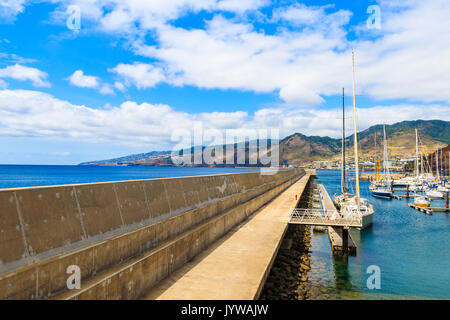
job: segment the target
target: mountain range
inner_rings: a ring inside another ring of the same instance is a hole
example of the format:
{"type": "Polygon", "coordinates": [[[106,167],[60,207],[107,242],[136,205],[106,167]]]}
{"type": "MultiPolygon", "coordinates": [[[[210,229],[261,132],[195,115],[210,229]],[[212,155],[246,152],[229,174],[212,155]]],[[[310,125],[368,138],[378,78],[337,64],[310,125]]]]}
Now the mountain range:
{"type": "MultiPolygon", "coordinates": [[[[450,122],[438,120],[417,120],[413,121],[405,121],[385,126],[386,130],[389,158],[395,158],[411,156],[415,153],[415,128],[419,134],[419,142],[422,152],[427,153],[431,152],[436,148],[436,144],[443,146],[450,144],[450,122]]],[[[280,163],[286,163],[294,165],[305,165],[318,160],[324,160],[339,159],[341,151],[342,139],[336,139],[328,137],[307,136],[297,132],[279,141],[280,163]]],[[[171,151],[151,151],[153,152],[130,155],[118,158],[81,163],[80,165],[138,165],[169,166],[174,165],[171,158],[171,151]]],[[[368,159],[374,155],[374,142],[376,133],[377,157],[381,157],[383,148],[383,125],[378,124],[358,133],[358,143],[361,159],[368,159]]],[[[353,156],[353,134],[345,138],[347,155],[353,156]]],[[[246,159],[248,156],[249,146],[247,141],[245,145],[246,159]]],[[[236,159],[236,150],[234,155],[228,155],[224,153],[224,157],[232,157],[236,159]]],[[[247,159],[247,164],[242,166],[255,166],[249,164],[247,159]]]]}

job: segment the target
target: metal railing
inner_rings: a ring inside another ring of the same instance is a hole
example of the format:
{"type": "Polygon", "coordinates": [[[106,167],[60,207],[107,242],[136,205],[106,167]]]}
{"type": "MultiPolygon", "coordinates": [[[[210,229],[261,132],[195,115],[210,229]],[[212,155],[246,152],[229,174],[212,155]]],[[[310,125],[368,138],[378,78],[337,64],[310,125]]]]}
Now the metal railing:
{"type": "Polygon", "coordinates": [[[293,210],[290,216],[287,217],[282,221],[292,224],[312,225],[319,226],[332,226],[355,227],[359,228],[362,227],[362,220],[360,216],[342,216],[337,210],[329,211],[321,209],[303,209],[297,208],[293,210]]]}

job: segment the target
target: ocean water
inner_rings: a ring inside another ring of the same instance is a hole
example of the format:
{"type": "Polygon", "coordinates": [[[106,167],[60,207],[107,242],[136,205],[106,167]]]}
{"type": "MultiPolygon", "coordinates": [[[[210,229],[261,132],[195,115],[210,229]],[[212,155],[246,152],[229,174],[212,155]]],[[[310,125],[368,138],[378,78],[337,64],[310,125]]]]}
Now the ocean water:
{"type": "Polygon", "coordinates": [[[252,172],[259,171],[259,169],[249,168],[219,168],[197,167],[157,167],[119,166],[113,167],[103,166],[81,166],[13,165],[0,165],[0,188],[9,188],[39,186],[71,184],[129,180],[159,178],[189,176],[232,173],[241,172],[252,172]]]}
{"type": "MultiPolygon", "coordinates": [[[[414,199],[388,200],[372,197],[369,193],[368,182],[361,181],[361,196],[366,198],[374,205],[375,211],[373,227],[360,231],[350,231],[358,247],[357,256],[348,256],[348,261],[341,257],[336,257],[332,254],[327,233],[313,233],[312,241],[311,268],[309,275],[311,282],[311,295],[317,299],[394,299],[427,298],[450,299],[450,213],[436,212],[430,216],[407,206],[407,202],[414,199]],[[380,267],[381,289],[368,289],[367,282],[371,274],[366,271],[371,264],[380,267]]],[[[331,197],[340,191],[340,171],[318,171],[316,183],[323,183],[331,197]]],[[[444,207],[444,200],[433,200],[432,206],[444,207]]]]}

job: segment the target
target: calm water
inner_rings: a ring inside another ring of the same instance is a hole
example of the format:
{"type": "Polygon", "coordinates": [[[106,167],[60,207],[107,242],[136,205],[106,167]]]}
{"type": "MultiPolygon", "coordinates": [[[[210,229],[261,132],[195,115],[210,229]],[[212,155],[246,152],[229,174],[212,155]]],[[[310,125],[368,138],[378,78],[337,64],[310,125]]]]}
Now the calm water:
{"type": "MultiPolygon", "coordinates": [[[[312,239],[311,269],[310,274],[312,295],[318,298],[358,299],[401,298],[437,298],[450,299],[450,217],[448,213],[436,212],[430,216],[408,207],[406,202],[411,200],[386,200],[372,197],[369,193],[368,187],[369,183],[361,181],[361,195],[369,200],[375,207],[374,225],[367,230],[352,232],[352,236],[358,246],[357,256],[350,256],[347,263],[341,258],[336,258],[332,256],[327,233],[314,233],[312,239]],[[378,265],[381,270],[381,290],[369,290],[366,285],[367,280],[370,275],[366,271],[369,265],[378,265]]],[[[340,171],[317,171],[318,179],[316,183],[323,183],[331,197],[340,191],[340,171]]],[[[432,206],[444,206],[444,200],[433,200],[432,206]]]]}
{"type": "Polygon", "coordinates": [[[245,172],[251,172],[258,171],[258,169],[213,168],[164,167],[108,167],[86,166],[43,166],[21,165],[0,165],[0,188],[8,188],[38,186],[69,184],[128,180],[158,178],[188,176],[245,172]]]}

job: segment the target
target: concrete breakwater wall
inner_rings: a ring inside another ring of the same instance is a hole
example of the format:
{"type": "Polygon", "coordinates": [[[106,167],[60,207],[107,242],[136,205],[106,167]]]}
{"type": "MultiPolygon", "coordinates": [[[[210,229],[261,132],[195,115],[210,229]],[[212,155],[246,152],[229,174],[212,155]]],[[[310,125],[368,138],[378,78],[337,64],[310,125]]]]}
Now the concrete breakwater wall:
{"type": "Polygon", "coordinates": [[[97,298],[129,299],[136,298],[230,229],[255,211],[304,175],[303,169],[282,170],[273,175],[262,175],[258,173],[249,173],[102,183],[0,190],[1,219],[0,224],[0,299],[97,298]],[[81,290],[66,291],[67,267],[71,265],[79,265],[83,281],[81,290]]]}

